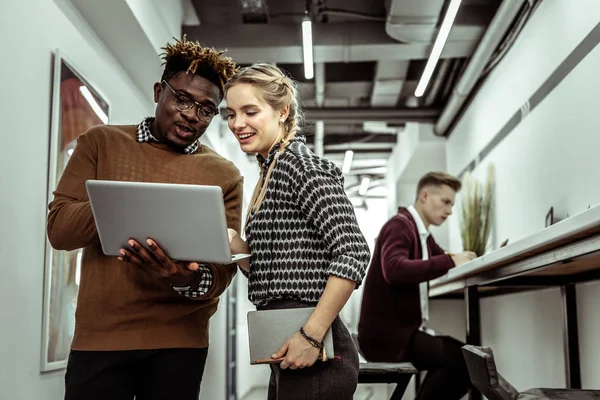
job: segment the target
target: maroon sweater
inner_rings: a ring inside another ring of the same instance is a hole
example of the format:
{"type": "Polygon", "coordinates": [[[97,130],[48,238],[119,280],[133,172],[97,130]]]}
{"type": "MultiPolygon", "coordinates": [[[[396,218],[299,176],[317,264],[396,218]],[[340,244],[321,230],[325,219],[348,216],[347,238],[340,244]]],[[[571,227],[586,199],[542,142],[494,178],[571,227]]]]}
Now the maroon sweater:
{"type": "Polygon", "coordinates": [[[406,360],[406,348],[412,335],[422,323],[419,289],[419,283],[440,277],[455,265],[452,260],[437,244],[430,234],[427,241],[429,258],[426,262],[422,260],[421,244],[416,224],[412,216],[406,208],[399,208],[398,214],[388,221],[380,231],[365,283],[358,330],[360,347],[365,357],[370,361],[392,362],[406,360]]]}

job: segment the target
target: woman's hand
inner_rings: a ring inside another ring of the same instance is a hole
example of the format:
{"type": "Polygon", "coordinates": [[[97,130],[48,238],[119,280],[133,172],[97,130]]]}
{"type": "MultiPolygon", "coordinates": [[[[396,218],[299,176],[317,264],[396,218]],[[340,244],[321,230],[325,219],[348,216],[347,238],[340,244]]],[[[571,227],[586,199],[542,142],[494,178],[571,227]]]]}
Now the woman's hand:
{"type": "MultiPolygon", "coordinates": [[[[233,229],[228,228],[228,235],[231,255],[240,254],[250,254],[250,250],[247,244],[241,237],[238,232],[233,229]]],[[[247,272],[250,272],[250,268],[249,259],[247,258],[238,261],[237,264],[238,266],[247,272]]]]}
{"type": "Polygon", "coordinates": [[[243,248],[246,244],[241,237],[238,232],[233,229],[229,228],[228,229],[228,234],[230,249],[232,254],[240,253],[243,251],[239,251],[239,248],[243,248]]]}
{"type": "Polygon", "coordinates": [[[313,346],[298,332],[291,337],[290,337],[282,347],[276,353],[272,355],[272,359],[282,359],[280,366],[283,370],[289,368],[293,370],[312,366],[317,360],[320,354],[321,350],[313,346]]]}

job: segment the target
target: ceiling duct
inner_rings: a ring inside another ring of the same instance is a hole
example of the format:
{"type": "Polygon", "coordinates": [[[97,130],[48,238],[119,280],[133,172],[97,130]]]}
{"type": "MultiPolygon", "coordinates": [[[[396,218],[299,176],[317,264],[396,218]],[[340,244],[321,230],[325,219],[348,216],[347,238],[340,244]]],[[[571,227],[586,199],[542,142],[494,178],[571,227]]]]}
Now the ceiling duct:
{"type": "Polygon", "coordinates": [[[242,8],[241,12],[244,23],[249,24],[264,24],[268,23],[268,12],[266,2],[266,0],[240,0],[241,8],[242,8]]]}
{"type": "MultiPolygon", "coordinates": [[[[391,37],[403,43],[433,43],[437,35],[439,27],[438,22],[443,11],[445,0],[390,0],[386,25],[386,33],[391,37]]],[[[491,17],[488,7],[463,5],[447,40],[448,43],[457,42],[470,42],[474,47],[484,31],[487,23],[491,17]]]]}
{"type": "MultiPolygon", "coordinates": [[[[231,57],[239,64],[251,64],[259,60],[281,64],[303,63],[300,24],[254,24],[212,25],[208,24],[182,27],[189,40],[208,42],[216,48],[228,48],[227,55],[231,57]]],[[[313,37],[319,39],[313,45],[315,63],[376,61],[426,59],[430,52],[431,43],[422,42],[409,44],[400,43],[386,35],[381,23],[360,21],[351,23],[313,24],[313,37]]],[[[474,44],[467,42],[447,43],[442,54],[442,58],[467,57],[472,53],[474,44]]]]}

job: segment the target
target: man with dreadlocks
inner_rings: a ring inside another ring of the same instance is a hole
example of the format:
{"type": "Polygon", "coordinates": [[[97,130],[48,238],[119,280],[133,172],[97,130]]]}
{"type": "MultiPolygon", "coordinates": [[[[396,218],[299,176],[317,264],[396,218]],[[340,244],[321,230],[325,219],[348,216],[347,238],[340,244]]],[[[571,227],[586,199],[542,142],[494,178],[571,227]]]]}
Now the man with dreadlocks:
{"type": "Polygon", "coordinates": [[[66,400],[173,400],[197,400],[207,355],[209,319],[217,309],[218,297],[227,287],[236,271],[236,265],[214,265],[170,260],[155,242],[148,240],[149,252],[132,240],[119,258],[103,255],[84,183],[89,179],[216,185],[222,188],[229,229],[240,231],[243,179],[234,165],[198,142],[211,121],[223,96],[224,85],[238,69],[232,60],[215,50],[184,39],[164,47],[165,68],[160,82],[154,84],[155,116],[144,119],[138,126],[97,126],[81,135],[49,205],[48,236],[53,247],[60,250],[83,249],[75,331],[66,373],[66,400]]]}

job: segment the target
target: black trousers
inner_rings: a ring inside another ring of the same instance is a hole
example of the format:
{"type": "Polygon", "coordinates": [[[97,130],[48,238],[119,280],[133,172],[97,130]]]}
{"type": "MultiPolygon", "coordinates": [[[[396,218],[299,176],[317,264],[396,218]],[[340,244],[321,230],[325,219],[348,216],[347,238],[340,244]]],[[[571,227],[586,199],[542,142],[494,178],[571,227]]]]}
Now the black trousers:
{"type": "MultiPolygon", "coordinates": [[[[293,370],[289,369],[281,369],[278,364],[271,364],[271,372],[267,400],[352,400],[358,383],[358,376],[359,362],[357,349],[349,332],[338,316],[331,325],[335,358],[326,362],[318,361],[311,367],[293,370]]],[[[315,305],[292,300],[273,301],[261,309],[292,308],[313,306],[315,305]]]]}
{"type": "Polygon", "coordinates": [[[416,397],[417,400],[459,400],[466,394],[470,386],[470,379],[461,348],[464,344],[457,340],[447,336],[433,336],[418,330],[413,336],[409,344],[408,359],[417,369],[428,371],[416,397]]]}
{"type": "Polygon", "coordinates": [[[135,400],[198,400],[200,386],[208,352],[208,348],[196,349],[187,348],[183,349],[136,350],[126,351],[70,351],[65,380],[65,400],[132,400],[135,396],[135,400]]]}

